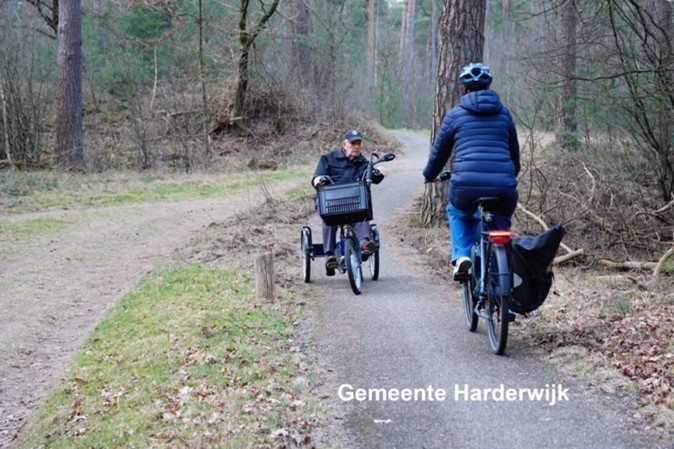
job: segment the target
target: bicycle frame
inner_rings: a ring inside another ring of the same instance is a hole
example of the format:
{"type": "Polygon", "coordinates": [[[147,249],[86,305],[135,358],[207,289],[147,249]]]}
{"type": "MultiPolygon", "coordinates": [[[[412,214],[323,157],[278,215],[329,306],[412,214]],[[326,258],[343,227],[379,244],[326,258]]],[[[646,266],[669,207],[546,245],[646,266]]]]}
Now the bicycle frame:
{"type": "Polygon", "coordinates": [[[489,230],[489,224],[493,219],[493,214],[480,205],[481,229],[481,237],[479,243],[480,271],[478,296],[480,301],[486,300],[489,285],[486,285],[489,277],[496,274],[499,278],[498,282],[494,282],[494,287],[498,286],[502,293],[509,293],[512,285],[509,260],[508,256],[511,233],[510,231],[496,230],[489,230]],[[496,264],[499,268],[499,272],[488,271],[490,266],[492,266],[492,246],[495,250],[493,254],[497,257],[496,264]],[[507,267],[506,271],[500,267],[507,267]]]}
{"type": "MultiPolygon", "coordinates": [[[[338,269],[342,274],[347,271],[344,259],[346,257],[345,250],[345,243],[347,239],[351,238],[354,234],[353,228],[351,224],[344,224],[339,226],[339,238],[337,242],[336,248],[337,254],[336,253],[337,258],[340,263],[338,269]]],[[[359,263],[362,262],[362,255],[359,247],[357,253],[358,255],[359,263]]]]}

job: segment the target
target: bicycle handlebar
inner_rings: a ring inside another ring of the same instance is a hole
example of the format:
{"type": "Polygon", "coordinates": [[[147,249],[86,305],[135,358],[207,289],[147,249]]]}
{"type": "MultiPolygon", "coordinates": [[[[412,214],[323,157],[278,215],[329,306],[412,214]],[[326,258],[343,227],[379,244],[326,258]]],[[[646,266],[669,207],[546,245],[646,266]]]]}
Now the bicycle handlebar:
{"type": "MultiPolygon", "coordinates": [[[[395,159],[395,155],[391,153],[387,153],[380,157],[377,153],[371,153],[367,168],[364,174],[365,178],[363,180],[367,182],[369,186],[372,181],[374,170],[374,166],[380,163],[384,162],[388,162],[395,159]]],[[[319,187],[328,184],[334,184],[333,179],[327,175],[322,175],[323,181],[316,186],[319,187]]]]}
{"type": "Polygon", "coordinates": [[[395,155],[391,153],[387,153],[380,157],[378,154],[373,152],[371,153],[369,162],[365,174],[365,180],[368,184],[368,186],[372,182],[372,178],[374,170],[374,166],[380,163],[390,161],[394,159],[395,155]]]}
{"type": "Polygon", "coordinates": [[[444,170],[446,171],[442,171],[438,176],[438,180],[439,179],[442,181],[446,181],[450,179],[451,177],[451,171],[447,170],[444,170]]]}
{"type": "Polygon", "coordinates": [[[424,182],[429,183],[435,183],[447,181],[451,178],[451,171],[447,170],[444,170],[435,178],[432,180],[427,180],[424,182]]]}

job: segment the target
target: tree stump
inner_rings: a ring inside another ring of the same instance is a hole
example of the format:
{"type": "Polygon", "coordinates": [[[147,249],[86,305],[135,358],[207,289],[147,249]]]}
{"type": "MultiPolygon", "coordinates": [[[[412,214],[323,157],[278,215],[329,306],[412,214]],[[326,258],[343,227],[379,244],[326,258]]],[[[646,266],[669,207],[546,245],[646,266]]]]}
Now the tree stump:
{"type": "Polygon", "coordinates": [[[255,273],[256,293],[257,299],[265,299],[274,300],[273,263],[272,253],[262,253],[264,254],[258,254],[255,258],[254,265],[255,273]]]}

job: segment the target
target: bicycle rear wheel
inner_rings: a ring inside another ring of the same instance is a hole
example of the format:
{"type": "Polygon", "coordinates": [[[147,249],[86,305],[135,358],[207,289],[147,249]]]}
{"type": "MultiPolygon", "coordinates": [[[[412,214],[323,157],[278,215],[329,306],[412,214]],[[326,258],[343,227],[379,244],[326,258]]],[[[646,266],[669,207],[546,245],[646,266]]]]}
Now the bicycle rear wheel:
{"type": "Polygon", "coordinates": [[[355,239],[351,238],[347,238],[345,242],[345,255],[346,267],[351,288],[355,295],[360,295],[362,292],[362,286],[363,278],[358,251],[358,247],[356,246],[355,239]]]}
{"type": "Polygon", "coordinates": [[[488,275],[487,282],[487,327],[490,344],[492,351],[498,355],[503,355],[505,351],[508,336],[509,320],[509,308],[511,289],[511,275],[507,257],[507,251],[505,245],[491,244],[488,275]]]}

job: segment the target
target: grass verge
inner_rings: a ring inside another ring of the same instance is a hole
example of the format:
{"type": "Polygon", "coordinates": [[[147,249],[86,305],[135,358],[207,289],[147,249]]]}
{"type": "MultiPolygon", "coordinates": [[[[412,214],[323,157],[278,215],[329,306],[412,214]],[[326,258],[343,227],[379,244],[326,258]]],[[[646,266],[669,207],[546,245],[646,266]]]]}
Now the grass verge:
{"type": "Polygon", "coordinates": [[[272,199],[271,190],[264,194],[270,198],[262,207],[241,213],[224,223],[213,224],[178,251],[172,267],[143,279],[134,292],[119,300],[109,311],[76,354],[62,378],[24,428],[15,444],[16,448],[163,447],[213,448],[336,447],[332,442],[316,442],[317,430],[326,413],[313,395],[315,367],[298,328],[303,312],[299,278],[295,274],[298,224],[312,212],[311,188],[308,184],[284,193],[284,200],[272,199]],[[251,254],[260,251],[273,251],[276,280],[275,301],[260,300],[255,297],[251,254]]]}
{"type": "Polygon", "coordinates": [[[215,174],[209,173],[199,173],[183,174],[157,172],[141,177],[133,173],[108,173],[99,175],[46,172],[0,172],[0,204],[4,212],[11,213],[27,212],[55,208],[66,209],[66,208],[131,204],[158,200],[200,198],[236,193],[258,185],[263,178],[265,183],[273,183],[302,177],[309,179],[312,171],[307,167],[294,167],[276,171],[215,174]]]}
{"type": "Polygon", "coordinates": [[[275,303],[256,300],[251,280],[239,273],[202,266],[191,266],[176,270],[162,272],[144,280],[136,291],[120,300],[97,327],[77,353],[60,384],[53,389],[45,404],[22,433],[17,447],[163,447],[167,446],[247,448],[281,443],[299,446],[310,442],[311,413],[302,398],[307,385],[308,363],[293,341],[293,323],[299,310],[282,288],[275,303]]]}

